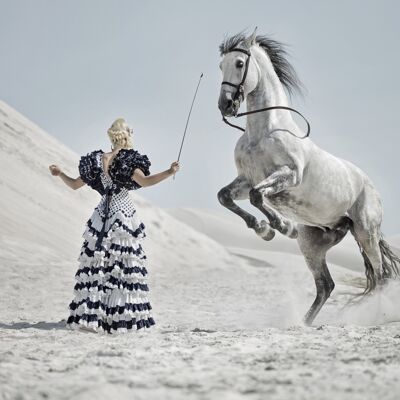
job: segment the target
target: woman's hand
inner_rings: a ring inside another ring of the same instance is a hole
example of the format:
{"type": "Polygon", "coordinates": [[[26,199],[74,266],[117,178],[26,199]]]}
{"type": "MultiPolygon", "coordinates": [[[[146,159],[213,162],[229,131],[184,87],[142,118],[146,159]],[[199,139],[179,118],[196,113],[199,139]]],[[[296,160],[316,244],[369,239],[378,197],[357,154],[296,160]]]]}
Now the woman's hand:
{"type": "Polygon", "coordinates": [[[172,163],[170,169],[169,167],[169,171],[171,175],[175,175],[177,171],[178,172],[180,168],[180,166],[179,161],[176,161],[172,163]]]}
{"type": "Polygon", "coordinates": [[[60,167],[59,167],[56,165],[53,164],[49,166],[49,169],[52,175],[54,176],[58,176],[60,175],[62,171],[61,171],[60,167]]]}
{"type": "Polygon", "coordinates": [[[82,179],[80,176],[76,178],[72,178],[62,172],[61,168],[56,165],[53,164],[49,166],[50,173],[54,176],[59,176],[65,184],[74,190],[78,189],[85,185],[86,184],[82,179]]]}
{"type": "Polygon", "coordinates": [[[176,161],[171,164],[170,168],[158,173],[151,175],[145,176],[143,172],[140,168],[135,168],[132,175],[131,179],[143,187],[150,186],[157,184],[175,174],[180,169],[180,165],[178,161],[176,161]]]}

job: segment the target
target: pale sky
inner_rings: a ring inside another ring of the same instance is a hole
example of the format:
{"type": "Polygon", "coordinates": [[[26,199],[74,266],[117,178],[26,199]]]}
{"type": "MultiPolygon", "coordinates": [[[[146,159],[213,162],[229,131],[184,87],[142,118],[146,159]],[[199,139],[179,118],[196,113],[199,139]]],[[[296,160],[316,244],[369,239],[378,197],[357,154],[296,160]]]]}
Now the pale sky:
{"type": "Polygon", "coordinates": [[[312,127],[311,138],[320,146],[333,154],[351,161],[367,172],[381,193],[385,212],[383,228],[387,235],[400,232],[397,206],[399,197],[398,162],[400,147],[400,105],[399,6],[397,1],[242,1],[144,1],[122,0],[115,1],[87,0],[1,0],[0,24],[1,84],[1,98],[78,153],[83,154],[95,149],[110,150],[106,130],[115,118],[124,116],[134,129],[135,148],[150,157],[153,173],[165,169],[176,159],[189,107],[199,75],[205,73],[193,112],[181,160],[182,168],[175,181],[168,180],[155,187],[141,189],[139,193],[157,205],[165,207],[199,207],[225,212],[218,203],[216,193],[235,177],[233,149],[239,134],[222,123],[217,104],[220,82],[218,46],[225,36],[258,26],[258,32],[288,44],[292,62],[308,92],[304,98],[294,98],[292,104],[308,117],[312,127]]]}

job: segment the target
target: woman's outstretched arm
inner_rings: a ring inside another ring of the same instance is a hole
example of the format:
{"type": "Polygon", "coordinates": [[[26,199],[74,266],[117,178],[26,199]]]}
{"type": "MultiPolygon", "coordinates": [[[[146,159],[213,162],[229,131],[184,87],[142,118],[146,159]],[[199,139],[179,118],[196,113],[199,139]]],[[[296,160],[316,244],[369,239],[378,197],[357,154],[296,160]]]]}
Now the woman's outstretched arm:
{"type": "Polygon", "coordinates": [[[65,184],[74,190],[78,189],[85,185],[86,184],[80,177],[74,178],[72,178],[67,175],[63,172],[61,170],[58,166],[53,164],[49,166],[49,170],[53,176],[59,176],[65,184]]]}
{"type": "Polygon", "coordinates": [[[175,174],[175,173],[179,171],[180,166],[178,161],[172,163],[170,168],[166,170],[156,174],[146,176],[140,168],[136,168],[132,176],[132,180],[133,180],[143,187],[155,185],[156,184],[175,174]]]}

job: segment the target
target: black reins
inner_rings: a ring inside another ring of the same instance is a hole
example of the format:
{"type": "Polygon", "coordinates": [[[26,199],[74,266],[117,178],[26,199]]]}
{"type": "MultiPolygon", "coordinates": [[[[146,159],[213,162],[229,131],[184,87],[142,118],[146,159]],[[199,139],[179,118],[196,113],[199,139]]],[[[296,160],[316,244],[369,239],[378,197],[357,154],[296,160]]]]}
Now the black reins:
{"type": "MultiPolygon", "coordinates": [[[[233,97],[233,102],[241,98],[240,101],[244,101],[244,84],[247,77],[250,59],[251,55],[250,51],[243,49],[238,48],[235,48],[229,51],[230,52],[236,51],[241,52],[247,55],[244,73],[241,81],[238,85],[227,81],[223,81],[220,85],[226,84],[237,89],[233,97]]],[[[285,106],[271,106],[263,108],[240,113],[236,114],[235,117],[236,118],[261,112],[277,109],[281,109],[291,111],[297,114],[303,118],[307,125],[307,133],[303,136],[298,136],[289,131],[288,132],[298,138],[303,139],[307,138],[310,134],[311,129],[310,124],[306,118],[297,110],[293,108],[285,106]]],[[[237,125],[230,123],[223,115],[222,119],[226,124],[230,126],[245,132],[245,129],[237,125]]]]}

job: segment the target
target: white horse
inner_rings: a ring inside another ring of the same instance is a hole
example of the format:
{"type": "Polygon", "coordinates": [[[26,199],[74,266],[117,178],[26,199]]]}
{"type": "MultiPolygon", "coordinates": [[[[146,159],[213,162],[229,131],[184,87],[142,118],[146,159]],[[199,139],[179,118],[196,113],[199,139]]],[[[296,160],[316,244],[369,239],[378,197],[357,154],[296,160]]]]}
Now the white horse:
{"type": "MultiPolygon", "coordinates": [[[[397,276],[399,272],[397,264],[400,260],[390,249],[381,234],[382,206],[380,197],[369,177],[358,167],[321,149],[308,138],[300,139],[304,134],[294,121],[289,111],[276,109],[248,115],[245,130],[236,144],[235,159],[238,175],[233,181],[218,192],[218,198],[221,204],[244,219],[248,227],[254,230],[263,239],[272,240],[276,230],[291,238],[297,238],[299,246],[314,277],[316,286],[316,299],[304,318],[305,323],[310,325],[334,289],[334,283],[327,267],[326,254],[329,249],[340,242],[350,229],[358,244],[365,263],[367,283],[365,294],[370,292],[386,279],[397,276]],[[239,207],[234,201],[246,199],[266,216],[267,221],[259,221],[252,215],[239,207]]],[[[296,73],[288,61],[282,44],[265,36],[256,36],[255,32],[249,37],[239,34],[225,40],[220,46],[222,59],[220,66],[223,76],[218,105],[223,117],[236,115],[243,99],[247,100],[247,111],[253,111],[272,106],[289,106],[284,87],[290,92],[300,88],[296,73]]]]}

